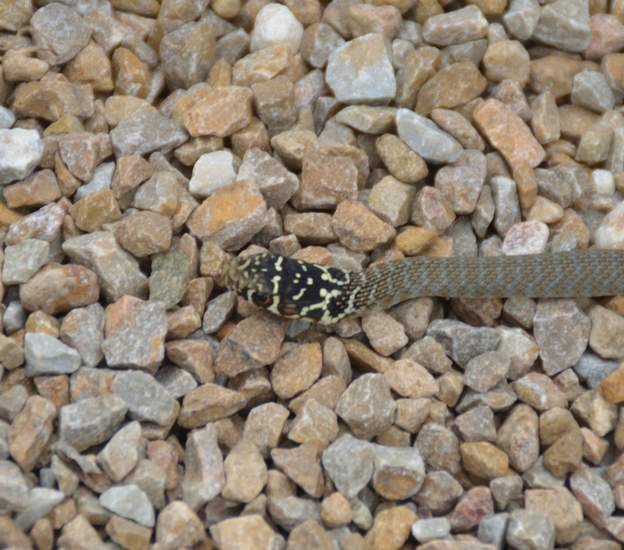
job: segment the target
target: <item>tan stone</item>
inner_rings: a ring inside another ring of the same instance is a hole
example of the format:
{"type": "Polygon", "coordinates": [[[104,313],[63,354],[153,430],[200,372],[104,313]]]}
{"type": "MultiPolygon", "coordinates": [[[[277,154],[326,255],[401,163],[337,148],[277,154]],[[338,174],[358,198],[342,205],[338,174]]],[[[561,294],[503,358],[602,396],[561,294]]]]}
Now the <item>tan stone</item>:
{"type": "Polygon", "coordinates": [[[37,395],[33,395],[27,401],[23,409],[14,419],[9,434],[9,450],[12,457],[23,470],[29,472],[37,465],[42,457],[42,453],[46,450],[53,432],[53,422],[57,414],[56,407],[52,402],[37,395]]]}
{"type": "Polygon", "coordinates": [[[418,96],[415,110],[426,117],[434,108],[453,108],[466,103],[481,95],[487,85],[487,80],[479,71],[475,64],[469,61],[464,61],[447,66],[440,70],[421,87],[418,96]]]}
{"type": "Polygon", "coordinates": [[[122,47],[115,48],[112,58],[112,64],[115,81],[115,92],[120,95],[127,95],[136,97],[145,98],[149,92],[150,76],[149,67],[142,61],[129,49],[122,47]]]}
{"type": "Polygon", "coordinates": [[[3,195],[9,208],[19,208],[25,206],[40,206],[54,201],[61,197],[61,193],[54,172],[50,170],[46,169],[34,173],[29,177],[18,183],[3,187],[3,195]]]}
{"type": "Polygon", "coordinates": [[[91,232],[96,231],[101,228],[104,224],[116,221],[121,218],[121,211],[111,189],[105,189],[104,190],[90,194],[81,199],[70,208],[70,214],[78,228],[84,231],[91,232]]]}
{"type": "Polygon", "coordinates": [[[94,91],[103,93],[112,92],[114,86],[112,76],[112,69],[110,60],[101,46],[95,42],[92,41],[84,48],[65,66],[64,71],[65,76],[71,81],[93,86],[94,91]]]}
{"type": "Polygon", "coordinates": [[[183,125],[193,137],[203,135],[212,135],[220,137],[227,137],[249,125],[252,119],[252,100],[253,94],[250,89],[237,86],[224,86],[212,90],[180,112],[183,125]]]}
{"type": "Polygon", "coordinates": [[[40,309],[49,314],[54,314],[68,311],[73,308],[88,305],[94,303],[98,300],[100,290],[97,275],[92,271],[80,265],[68,264],[62,265],[54,262],[49,264],[32,277],[29,281],[20,287],[20,299],[25,309],[32,311],[40,309]]]}
{"type": "Polygon", "coordinates": [[[341,244],[355,251],[368,252],[383,244],[387,243],[393,239],[396,233],[393,227],[381,220],[362,204],[356,201],[346,200],[338,205],[333,217],[332,226],[341,244]]]}
{"type": "Polygon", "coordinates": [[[505,158],[513,167],[518,164],[524,162],[534,167],[541,163],[545,155],[543,148],[535,138],[525,123],[512,111],[506,105],[495,99],[489,99],[479,106],[473,114],[475,122],[491,143],[505,158]]]}

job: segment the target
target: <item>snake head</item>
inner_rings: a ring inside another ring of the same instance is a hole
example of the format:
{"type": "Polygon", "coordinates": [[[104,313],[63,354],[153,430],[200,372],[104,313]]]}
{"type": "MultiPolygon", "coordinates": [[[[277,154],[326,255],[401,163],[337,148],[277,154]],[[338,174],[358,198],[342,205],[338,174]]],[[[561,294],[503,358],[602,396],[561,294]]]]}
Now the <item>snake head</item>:
{"type": "Polygon", "coordinates": [[[339,269],[327,267],[277,255],[262,253],[240,258],[236,258],[227,265],[224,271],[225,284],[252,303],[283,317],[312,320],[324,324],[335,323],[353,312],[353,294],[350,274],[339,269]]]}

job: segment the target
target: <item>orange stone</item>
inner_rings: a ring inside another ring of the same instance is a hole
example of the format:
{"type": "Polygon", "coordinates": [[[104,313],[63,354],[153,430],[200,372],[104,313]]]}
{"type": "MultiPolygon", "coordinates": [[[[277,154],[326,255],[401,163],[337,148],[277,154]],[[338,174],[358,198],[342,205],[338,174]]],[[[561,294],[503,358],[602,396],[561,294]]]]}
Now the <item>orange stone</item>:
{"type": "Polygon", "coordinates": [[[519,116],[503,103],[494,99],[489,99],[484,102],[474,111],[473,116],[475,123],[486,136],[490,142],[503,156],[512,167],[521,163],[525,162],[532,167],[538,166],[545,157],[545,151],[519,116]]]}

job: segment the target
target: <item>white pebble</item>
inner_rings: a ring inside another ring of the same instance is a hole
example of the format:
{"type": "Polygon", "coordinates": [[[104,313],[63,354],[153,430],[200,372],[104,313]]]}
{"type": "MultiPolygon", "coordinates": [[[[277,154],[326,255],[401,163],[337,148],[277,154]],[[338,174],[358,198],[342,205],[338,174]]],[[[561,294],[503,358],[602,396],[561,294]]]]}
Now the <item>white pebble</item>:
{"type": "Polygon", "coordinates": [[[502,247],[502,252],[506,255],[539,254],[545,252],[549,235],[549,227],[544,223],[539,221],[531,220],[514,224],[505,235],[502,247]]]}
{"type": "Polygon", "coordinates": [[[31,174],[42,158],[44,149],[43,142],[39,134],[36,130],[16,128],[17,129],[4,129],[0,130],[0,184],[5,184],[22,179],[31,174]]]}
{"type": "Polygon", "coordinates": [[[7,129],[11,127],[15,122],[16,118],[13,112],[9,109],[0,105],[0,129],[7,129]]]}
{"type": "Polygon", "coordinates": [[[252,52],[268,47],[283,43],[287,44],[293,53],[297,53],[300,47],[303,33],[303,26],[287,6],[275,3],[270,3],[263,7],[256,16],[253,30],[251,34],[251,43],[250,47],[252,52]]]}
{"type": "Polygon", "coordinates": [[[612,196],[615,192],[615,186],[613,174],[610,170],[600,169],[592,170],[592,182],[595,193],[605,196],[612,196]]]}
{"type": "Polygon", "coordinates": [[[232,183],[236,177],[236,173],[234,165],[234,155],[228,150],[222,150],[204,154],[197,160],[194,166],[192,176],[189,183],[189,190],[193,195],[201,197],[207,197],[218,189],[226,186],[232,183]]]}

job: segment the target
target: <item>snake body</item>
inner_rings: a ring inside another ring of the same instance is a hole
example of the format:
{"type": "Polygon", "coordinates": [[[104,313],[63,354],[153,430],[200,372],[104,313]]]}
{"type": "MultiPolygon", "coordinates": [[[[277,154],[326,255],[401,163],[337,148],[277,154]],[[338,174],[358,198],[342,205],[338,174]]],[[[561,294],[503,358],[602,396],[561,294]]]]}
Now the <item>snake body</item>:
{"type": "Polygon", "coordinates": [[[258,254],[236,259],[225,269],[226,284],[251,302],[284,317],[310,319],[323,324],[332,324],[346,317],[376,308],[385,309],[405,300],[418,297],[475,298],[523,296],[537,298],[563,298],[594,297],[624,294],[624,250],[595,250],[530,255],[475,257],[452,257],[444,258],[416,257],[376,264],[361,272],[349,272],[272,254],[258,254]]]}

